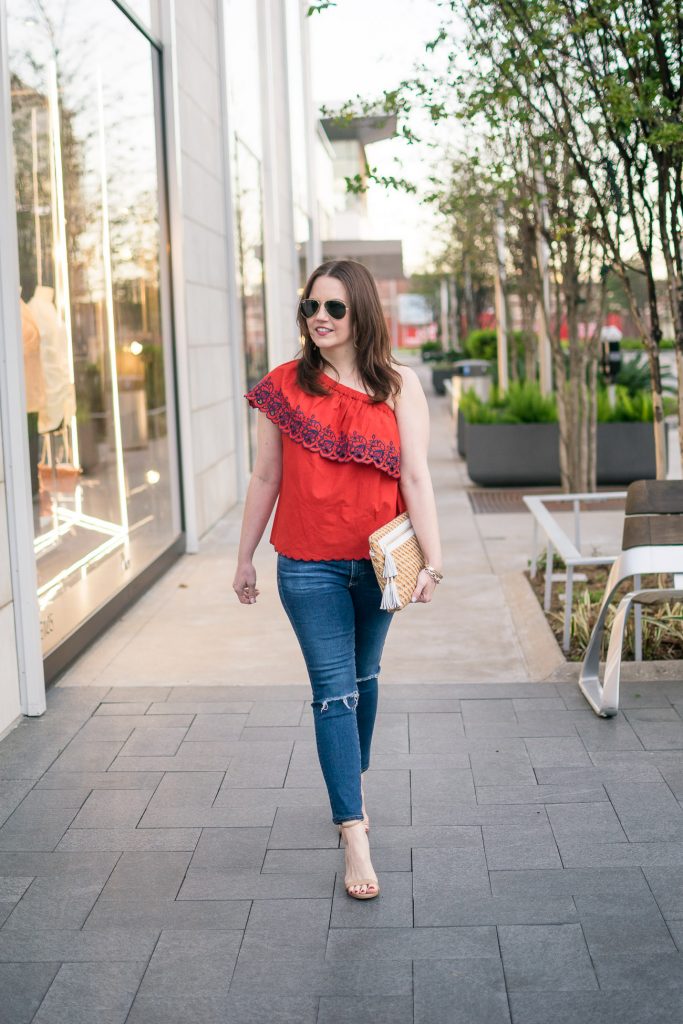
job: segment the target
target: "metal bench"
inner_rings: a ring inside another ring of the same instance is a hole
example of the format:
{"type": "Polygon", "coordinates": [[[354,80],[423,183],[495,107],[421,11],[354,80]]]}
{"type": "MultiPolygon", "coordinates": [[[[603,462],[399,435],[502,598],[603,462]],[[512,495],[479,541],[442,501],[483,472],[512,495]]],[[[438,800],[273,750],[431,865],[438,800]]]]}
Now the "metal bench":
{"type": "Polygon", "coordinates": [[[631,484],[627,491],[621,554],[611,568],[597,619],[586,650],[579,678],[579,687],[595,712],[602,717],[613,717],[618,709],[622,646],[629,613],[632,607],[683,599],[683,481],[642,480],[631,484]],[[603,684],[600,680],[600,654],[607,615],[616,590],[623,581],[634,577],[636,587],[621,600],[612,627],[603,684]],[[665,574],[674,576],[674,588],[640,589],[640,577],[646,574],[665,574]]]}

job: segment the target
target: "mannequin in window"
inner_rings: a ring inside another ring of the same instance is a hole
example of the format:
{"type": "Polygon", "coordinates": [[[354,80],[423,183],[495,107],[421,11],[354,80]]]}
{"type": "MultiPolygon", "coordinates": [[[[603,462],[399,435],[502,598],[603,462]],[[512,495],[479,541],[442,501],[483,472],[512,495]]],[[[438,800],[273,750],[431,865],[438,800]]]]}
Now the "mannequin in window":
{"type": "Polygon", "coordinates": [[[68,342],[66,328],[53,303],[54,289],[43,285],[36,287],[35,292],[28,305],[40,332],[40,351],[44,380],[44,400],[39,411],[38,429],[40,433],[46,433],[58,429],[62,423],[68,424],[76,409],[74,386],[70,379],[68,356],[68,342]]]}

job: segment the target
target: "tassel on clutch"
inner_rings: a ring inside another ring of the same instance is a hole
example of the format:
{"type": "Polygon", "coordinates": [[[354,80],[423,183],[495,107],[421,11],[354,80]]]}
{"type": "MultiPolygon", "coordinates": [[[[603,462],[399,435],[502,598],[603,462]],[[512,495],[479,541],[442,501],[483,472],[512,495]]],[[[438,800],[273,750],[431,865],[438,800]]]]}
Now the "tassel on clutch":
{"type": "Polygon", "coordinates": [[[401,610],[409,603],[415,588],[418,575],[425,563],[423,554],[408,514],[404,512],[370,535],[370,556],[377,579],[382,592],[381,608],[391,612],[401,610]]]}

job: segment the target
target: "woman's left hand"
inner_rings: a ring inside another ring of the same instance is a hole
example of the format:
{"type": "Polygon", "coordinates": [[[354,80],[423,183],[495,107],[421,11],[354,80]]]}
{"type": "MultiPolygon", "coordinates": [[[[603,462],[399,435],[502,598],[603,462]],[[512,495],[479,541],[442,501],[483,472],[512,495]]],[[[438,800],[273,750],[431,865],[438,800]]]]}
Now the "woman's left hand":
{"type": "Polygon", "coordinates": [[[423,569],[419,572],[415,589],[411,598],[411,602],[416,603],[429,603],[432,599],[433,594],[437,584],[431,575],[423,569]]]}

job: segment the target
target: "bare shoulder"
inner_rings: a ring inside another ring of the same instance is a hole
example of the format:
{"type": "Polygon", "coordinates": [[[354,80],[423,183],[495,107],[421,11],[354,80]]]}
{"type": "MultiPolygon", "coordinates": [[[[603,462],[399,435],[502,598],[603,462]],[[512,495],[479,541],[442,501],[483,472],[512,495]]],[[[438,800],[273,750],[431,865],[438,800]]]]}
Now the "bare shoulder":
{"type": "Polygon", "coordinates": [[[423,389],[418,375],[415,370],[408,366],[400,364],[394,364],[394,368],[399,374],[401,378],[402,384],[401,394],[398,399],[399,402],[402,398],[410,398],[423,394],[423,389]]]}

